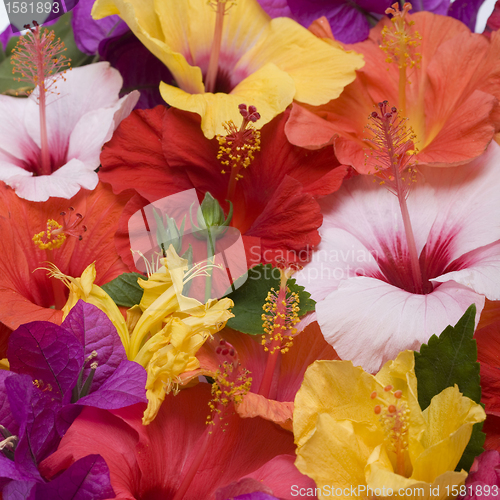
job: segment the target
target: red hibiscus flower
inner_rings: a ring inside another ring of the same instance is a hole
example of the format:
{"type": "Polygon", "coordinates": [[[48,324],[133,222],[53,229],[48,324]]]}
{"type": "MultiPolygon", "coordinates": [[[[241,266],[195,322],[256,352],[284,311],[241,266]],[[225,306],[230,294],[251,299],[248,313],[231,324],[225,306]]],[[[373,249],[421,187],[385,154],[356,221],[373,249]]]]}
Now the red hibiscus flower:
{"type": "Polygon", "coordinates": [[[218,158],[219,144],[217,139],[207,140],[200,129],[200,120],[196,115],[160,106],[152,110],[136,111],[121,124],[101,155],[102,168],[99,173],[101,179],[111,184],[116,194],[132,186],[139,193],[131,201],[121,221],[117,247],[125,262],[133,269],[127,230],[127,217],[147,204],[159,199],[195,187],[200,197],[209,191],[228,212],[229,206],[226,200],[230,200],[235,207],[231,225],[243,233],[247,254],[253,262],[273,262],[278,254],[289,260],[306,258],[311,248],[319,243],[320,239],[317,229],[321,225],[322,217],[316,198],[338,190],[348,168],[339,164],[330,148],[310,152],[292,145],[285,138],[284,129],[290,112],[283,113],[261,129],[260,144],[248,168],[241,168],[238,182],[231,181],[231,173],[221,173],[224,167],[218,158]],[[259,249],[249,253],[249,247],[259,249]]]}

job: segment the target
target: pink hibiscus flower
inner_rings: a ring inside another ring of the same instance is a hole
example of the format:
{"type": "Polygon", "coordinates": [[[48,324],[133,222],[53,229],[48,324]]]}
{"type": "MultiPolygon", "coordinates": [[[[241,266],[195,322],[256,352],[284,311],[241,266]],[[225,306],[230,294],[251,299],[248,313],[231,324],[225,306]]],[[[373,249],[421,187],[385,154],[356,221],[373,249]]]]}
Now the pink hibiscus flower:
{"type": "Polygon", "coordinates": [[[456,323],[470,304],[476,303],[478,320],[486,297],[491,300],[500,300],[500,207],[498,166],[500,162],[500,146],[493,142],[485,154],[466,165],[444,169],[420,167],[418,179],[408,197],[408,210],[412,222],[423,285],[423,293],[417,293],[410,263],[410,257],[397,197],[376,183],[368,176],[358,176],[344,183],[340,190],[321,201],[324,220],[320,232],[322,239],[312,262],[297,274],[297,282],[307,288],[317,302],[316,312],[319,324],[326,339],[343,359],[351,359],[369,371],[377,371],[385,361],[395,358],[398,352],[407,349],[417,349],[434,334],[439,334],[447,325],[456,323]]]}
{"type": "MultiPolygon", "coordinates": [[[[139,93],[135,91],[120,99],[119,95],[122,85],[122,79],[118,71],[110,67],[109,63],[103,62],[69,70],[62,79],[58,79],[56,93],[48,93],[45,98],[46,147],[42,148],[40,112],[42,112],[38,88],[26,99],[0,95],[0,179],[13,188],[18,196],[33,201],[45,201],[50,197],[72,198],[81,188],[95,189],[99,178],[95,171],[99,165],[99,157],[103,144],[109,140],[118,125],[133,109],[139,97],[139,93]],[[48,153],[47,168],[43,168],[43,155],[48,153]]],[[[54,78],[46,81],[47,88],[54,78]]]]}

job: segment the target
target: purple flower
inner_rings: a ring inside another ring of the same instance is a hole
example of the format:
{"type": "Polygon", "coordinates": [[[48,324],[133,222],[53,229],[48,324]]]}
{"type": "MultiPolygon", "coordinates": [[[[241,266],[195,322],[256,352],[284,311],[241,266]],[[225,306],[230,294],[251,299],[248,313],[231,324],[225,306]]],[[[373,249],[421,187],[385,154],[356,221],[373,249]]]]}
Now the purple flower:
{"type": "Polygon", "coordinates": [[[135,36],[124,22],[116,15],[99,20],[94,20],[90,15],[95,0],[80,0],[73,12],[72,24],[77,48],[88,55],[99,55],[101,60],[107,61],[120,72],[124,80],[122,94],[135,89],[140,90],[141,95],[135,109],[143,109],[152,108],[160,104],[165,104],[159,92],[160,81],[171,82],[173,79],[171,73],[162,62],[157,59],[135,36]]]}
{"type": "MultiPolygon", "coordinates": [[[[258,0],[262,7],[271,17],[291,17],[302,25],[308,27],[315,20],[323,16],[327,18],[334,36],[339,41],[345,43],[354,43],[362,41],[368,37],[370,26],[375,23],[385,14],[385,10],[393,4],[395,0],[262,0],[258,0]]],[[[449,15],[458,19],[468,26],[472,30],[474,30],[478,11],[484,0],[457,0],[450,6],[450,0],[416,0],[411,2],[413,8],[411,12],[428,11],[442,15],[449,15]]]]}
{"type": "Polygon", "coordinates": [[[62,491],[72,492],[67,498],[110,498],[113,494],[109,484],[109,472],[102,458],[97,456],[83,458],[72,466],[67,472],[48,484],[43,483],[38,471],[38,464],[55,450],[61,438],[85,405],[103,409],[116,409],[147,401],[145,395],[146,372],[139,364],[126,360],[126,354],[115,328],[106,315],[95,306],[79,301],[70,312],[61,326],[45,321],[32,322],[21,326],[11,334],[7,356],[12,370],[0,372],[0,418],[3,425],[0,429],[3,439],[3,447],[0,456],[0,486],[5,486],[3,499],[7,499],[5,490],[16,498],[38,498],[39,492],[62,491]],[[91,491],[97,485],[103,496],[92,496],[91,491]],[[31,497],[32,487],[36,487],[36,497],[31,497]],[[92,474],[96,480],[90,481],[92,474]]]}

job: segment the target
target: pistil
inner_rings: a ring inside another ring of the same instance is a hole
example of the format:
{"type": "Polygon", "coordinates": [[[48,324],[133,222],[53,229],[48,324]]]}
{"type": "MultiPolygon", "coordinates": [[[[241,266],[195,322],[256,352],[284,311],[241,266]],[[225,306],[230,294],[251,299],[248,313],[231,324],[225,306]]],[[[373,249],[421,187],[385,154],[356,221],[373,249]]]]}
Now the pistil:
{"type": "Polygon", "coordinates": [[[372,145],[374,151],[371,152],[371,156],[380,163],[377,167],[377,176],[382,178],[381,184],[385,185],[398,198],[408,250],[414,293],[423,294],[423,281],[416,244],[406,201],[409,193],[409,185],[415,181],[414,175],[415,171],[411,160],[414,152],[413,134],[411,130],[406,128],[406,119],[401,118],[396,107],[390,108],[387,101],[379,103],[379,112],[373,111],[370,117],[372,126],[366,127],[374,134],[371,138],[366,140],[372,145]]]}
{"type": "Polygon", "coordinates": [[[397,64],[399,71],[398,98],[398,106],[403,116],[407,116],[406,107],[406,83],[412,83],[408,80],[407,67],[412,68],[420,62],[421,55],[415,52],[414,48],[418,45],[421,37],[418,32],[411,33],[409,29],[415,22],[407,20],[408,13],[412,7],[410,3],[406,2],[401,12],[397,3],[393,4],[391,8],[386,9],[385,13],[392,16],[391,20],[394,26],[392,30],[386,26],[382,29],[382,40],[381,49],[387,53],[387,62],[397,64]]]}
{"type": "Polygon", "coordinates": [[[211,50],[208,68],[205,80],[205,91],[212,93],[214,92],[217,78],[221,46],[224,21],[224,17],[229,9],[234,5],[234,0],[209,0],[208,4],[214,9],[216,16],[214,35],[211,50]]]}
{"type": "Polygon", "coordinates": [[[264,350],[268,353],[266,365],[264,373],[258,393],[267,398],[271,397],[271,387],[275,371],[282,353],[287,353],[292,344],[293,334],[296,333],[295,325],[299,322],[298,313],[299,307],[298,305],[299,301],[298,294],[289,290],[287,282],[291,275],[300,267],[294,264],[288,264],[280,259],[277,264],[280,271],[280,288],[278,292],[273,289],[269,292],[263,307],[264,314],[262,314],[263,328],[265,333],[262,337],[262,343],[264,350]]]}
{"type": "MultiPolygon", "coordinates": [[[[217,157],[223,166],[230,168],[230,179],[227,192],[226,199],[233,202],[237,181],[243,177],[242,170],[248,168],[253,161],[255,153],[260,150],[260,132],[254,128],[253,124],[260,119],[260,115],[257,111],[256,107],[251,105],[247,109],[247,104],[239,104],[239,111],[243,119],[242,124],[238,130],[232,121],[223,124],[227,132],[225,136],[216,136],[219,143],[219,149],[217,157]]],[[[224,174],[227,172],[223,169],[220,173],[224,174]]]]}
{"type": "Polygon", "coordinates": [[[215,350],[219,363],[219,369],[216,374],[212,390],[213,399],[208,403],[212,413],[207,419],[207,428],[201,438],[201,442],[195,456],[176,493],[173,500],[182,500],[189,488],[208,450],[211,443],[225,428],[228,424],[226,419],[234,408],[234,404],[238,404],[250,389],[252,379],[248,377],[248,372],[241,368],[237,353],[232,345],[222,339],[215,350]]]}
{"type": "Polygon", "coordinates": [[[56,74],[64,79],[65,68],[70,67],[70,60],[61,53],[67,50],[59,38],[56,42],[54,32],[42,31],[37,22],[33,21],[34,27],[24,25],[28,31],[25,36],[21,37],[13,51],[11,61],[14,66],[12,72],[21,74],[16,81],[26,81],[38,88],[37,98],[39,106],[39,112],[41,156],[40,161],[39,175],[51,175],[51,166],[48,136],[46,110],[47,106],[46,95],[52,88],[56,89],[56,74]]]}

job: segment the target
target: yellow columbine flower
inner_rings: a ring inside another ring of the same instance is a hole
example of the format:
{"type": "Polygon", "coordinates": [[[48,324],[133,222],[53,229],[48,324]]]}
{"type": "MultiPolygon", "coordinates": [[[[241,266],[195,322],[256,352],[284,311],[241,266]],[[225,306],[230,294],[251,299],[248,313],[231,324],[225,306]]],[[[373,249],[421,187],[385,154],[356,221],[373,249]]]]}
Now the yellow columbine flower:
{"type": "Polygon", "coordinates": [[[470,438],[473,424],[483,421],[486,417],[482,407],[460,393],[457,386],[447,388],[432,399],[429,407],[422,411],[418,403],[413,351],[406,351],[399,354],[396,360],[387,362],[376,376],[370,375],[348,361],[318,361],[309,367],[295,401],[294,422],[295,441],[298,446],[296,465],[301,472],[314,479],[320,492],[319,498],[326,498],[333,489],[337,498],[399,497],[414,497],[422,500],[452,497],[453,486],[463,484],[468,473],[454,471],[470,438]]]}
{"type": "Polygon", "coordinates": [[[129,309],[126,322],[116,305],[108,294],[94,283],[95,275],[95,268],[93,264],[86,269],[80,278],[67,277],[57,270],[51,270],[53,276],[63,280],[70,290],[68,301],[63,309],[66,315],[76,303],[80,299],[93,304],[106,313],[117,329],[129,359],[141,364],[146,369],[148,377],[146,385],[148,404],[143,420],[143,424],[149,424],[155,417],[166,394],[172,391],[176,391],[183,382],[180,377],[185,372],[196,370],[200,366],[196,354],[205,341],[212,335],[222,329],[232,315],[229,310],[234,304],[230,299],[210,300],[205,304],[181,294],[183,287],[189,276],[204,270],[195,266],[189,274],[187,260],[178,257],[172,245],[167,249],[166,258],[162,259],[163,266],[147,280],[138,279],[140,286],[145,290],[140,304],[129,309]]]}
{"type": "Polygon", "coordinates": [[[222,0],[97,0],[91,13],[96,20],[116,13],[122,18],[145,46],[169,68],[178,86],[161,83],[160,90],[165,101],[173,107],[200,114],[205,136],[210,139],[216,134],[224,134],[223,124],[231,120],[236,123],[239,119],[238,104],[255,105],[261,115],[260,127],[287,108],[293,100],[313,105],[324,104],[338,97],[344,88],[355,79],[355,70],[364,66],[362,56],[316,37],[291,19],[285,18],[270,19],[256,0],[238,0],[237,2],[222,0]]]}

